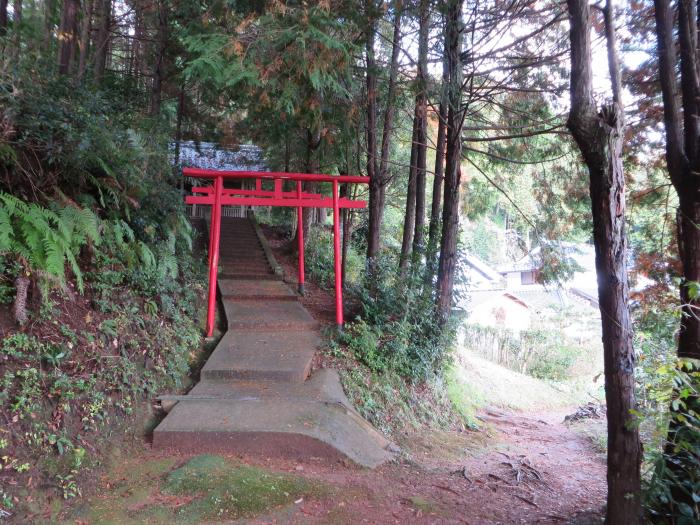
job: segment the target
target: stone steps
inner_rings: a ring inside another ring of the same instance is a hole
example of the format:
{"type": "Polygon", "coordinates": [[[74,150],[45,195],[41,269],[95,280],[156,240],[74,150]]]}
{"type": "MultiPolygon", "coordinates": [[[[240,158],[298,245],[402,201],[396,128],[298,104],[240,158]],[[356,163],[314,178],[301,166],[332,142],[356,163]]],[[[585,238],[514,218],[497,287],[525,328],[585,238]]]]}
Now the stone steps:
{"type": "Polygon", "coordinates": [[[282,333],[278,331],[244,331],[232,329],[227,332],[203,368],[201,375],[203,380],[242,379],[274,380],[300,383],[306,380],[310,370],[312,360],[316,350],[322,342],[318,334],[312,331],[299,331],[292,333],[282,333]]]}
{"type": "Polygon", "coordinates": [[[277,381],[236,381],[224,382],[202,381],[185,398],[180,400],[154,434],[154,448],[174,448],[184,451],[203,451],[306,458],[311,457],[339,459],[344,456],[363,466],[373,467],[393,458],[392,445],[352,409],[343,392],[335,370],[319,370],[309,381],[296,383],[277,381]]]}
{"type": "Polygon", "coordinates": [[[323,342],[319,332],[320,325],[298,301],[298,297],[271,268],[277,267],[265,243],[249,220],[223,218],[222,223],[221,270],[218,284],[229,328],[202,369],[200,382],[185,396],[161,396],[163,406],[173,407],[153,433],[153,446],[160,449],[170,448],[185,452],[209,453],[216,452],[300,458],[319,457],[335,460],[347,458],[360,465],[374,467],[395,457],[394,446],[356,413],[344,394],[337,371],[328,369],[320,369],[309,375],[316,350],[323,342]]]}
{"type": "Polygon", "coordinates": [[[240,300],[267,300],[267,299],[296,301],[298,297],[286,284],[278,280],[264,280],[262,281],[246,280],[219,279],[219,289],[222,297],[240,300]]]}
{"type": "Polygon", "coordinates": [[[224,301],[224,307],[228,322],[229,330],[267,331],[272,330],[290,331],[305,330],[316,330],[320,328],[320,324],[316,321],[300,303],[296,302],[273,300],[266,300],[263,307],[252,307],[248,301],[230,299],[224,301]]]}

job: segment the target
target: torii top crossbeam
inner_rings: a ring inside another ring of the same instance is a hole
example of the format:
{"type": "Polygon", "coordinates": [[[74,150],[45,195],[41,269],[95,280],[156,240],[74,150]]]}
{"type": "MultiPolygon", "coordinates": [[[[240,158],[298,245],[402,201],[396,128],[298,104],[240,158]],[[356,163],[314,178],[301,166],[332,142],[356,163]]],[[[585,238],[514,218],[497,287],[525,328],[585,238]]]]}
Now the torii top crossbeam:
{"type": "Polygon", "coordinates": [[[186,204],[212,205],[209,245],[209,280],[207,326],[207,335],[212,336],[214,328],[221,220],[221,207],[227,205],[297,207],[299,255],[298,280],[300,293],[303,293],[304,279],[304,245],[302,215],[302,208],[333,208],[334,258],[336,306],[336,322],[339,328],[343,326],[342,269],[340,257],[340,229],[339,210],[343,208],[366,208],[366,202],[339,197],[339,183],[369,184],[369,177],[277,172],[231,171],[184,168],[183,176],[213,180],[213,186],[192,187],[194,195],[185,197],[186,204]],[[320,194],[302,192],[302,182],[319,182],[332,183],[332,198],[327,198],[320,194]],[[255,179],[255,189],[240,189],[224,188],[224,179],[255,179]],[[296,182],[296,191],[283,191],[283,184],[285,180],[296,182]],[[273,180],[273,190],[262,190],[262,180],[273,180]]]}

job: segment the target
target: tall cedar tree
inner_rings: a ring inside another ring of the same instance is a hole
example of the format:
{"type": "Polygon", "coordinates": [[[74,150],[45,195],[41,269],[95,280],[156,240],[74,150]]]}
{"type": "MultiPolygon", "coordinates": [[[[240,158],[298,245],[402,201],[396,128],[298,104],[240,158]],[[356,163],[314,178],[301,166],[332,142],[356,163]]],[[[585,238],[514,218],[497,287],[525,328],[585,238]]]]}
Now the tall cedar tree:
{"type": "Polygon", "coordinates": [[[98,22],[95,46],[94,69],[94,78],[98,83],[103,77],[107,63],[107,58],[109,47],[110,32],[112,25],[112,0],[97,0],[97,8],[98,22]]]}
{"type": "Polygon", "coordinates": [[[384,113],[381,149],[381,156],[379,168],[380,194],[380,200],[379,204],[380,208],[379,219],[381,232],[381,220],[383,213],[385,198],[385,192],[389,174],[389,158],[390,150],[393,134],[393,127],[396,104],[396,98],[397,78],[399,62],[399,55],[401,48],[401,26],[403,10],[403,6],[401,0],[396,0],[394,7],[392,49],[389,70],[389,75],[384,113]]]}
{"type": "Polygon", "coordinates": [[[8,0],[0,0],[0,36],[4,36],[6,33],[8,22],[8,10],[7,12],[8,4],[8,0]]]}
{"type": "Polygon", "coordinates": [[[160,111],[162,96],[162,92],[165,74],[165,58],[168,40],[168,11],[169,7],[164,0],[160,0],[157,6],[157,17],[156,50],[155,61],[153,69],[153,77],[151,93],[150,112],[153,115],[158,115],[160,111]]]}
{"type": "Polygon", "coordinates": [[[420,262],[420,258],[424,251],[424,231],[425,213],[426,179],[427,138],[428,110],[427,84],[428,76],[427,68],[428,58],[429,16],[430,1],[426,0],[419,0],[419,35],[418,58],[418,94],[416,102],[416,112],[419,120],[416,132],[416,193],[415,230],[413,238],[413,260],[415,265],[420,262]]]}
{"type": "Polygon", "coordinates": [[[462,11],[463,0],[446,0],[445,52],[447,57],[449,80],[447,92],[448,114],[447,118],[446,159],[444,182],[444,190],[440,252],[438,271],[436,304],[440,323],[444,324],[448,319],[452,304],[452,294],[456,269],[457,241],[459,230],[459,193],[461,174],[460,166],[462,147],[463,110],[461,106],[462,64],[461,57],[463,28],[462,11]]]}
{"type": "Polygon", "coordinates": [[[59,74],[65,75],[69,74],[74,61],[78,32],[78,13],[80,9],[80,0],[64,0],[61,15],[61,19],[58,34],[59,47],[58,56],[58,68],[59,74]]]}
{"type": "Polygon", "coordinates": [[[365,48],[366,58],[366,89],[367,95],[366,114],[366,128],[367,160],[366,171],[369,178],[369,221],[367,245],[367,257],[369,264],[373,264],[379,252],[381,223],[383,207],[382,196],[384,183],[380,178],[380,173],[377,161],[377,138],[376,134],[377,126],[377,69],[374,50],[376,35],[376,9],[375,0],[366,0],[365,7],[366,20],[367,24],[365,48]]]}
{"type": "Polygon", "coordinates": [[[432,192],[431,211],[428,232],[428,239],[426,253],[426,283],[432,284],[436,269],[436,257],[439,240],[440,212],[441,211],[445,158],[446,134],[446,125],[448,105],[447,98],[447,89],[449,82],[449,72],[446,54],[443,58],[442,71],[442,83],[438,114],[438,128],[437,132],[434,174],[432,192]]]}
{"type": "Polygon", "coordinates": [[[94,0],[86,0],[86,5],[80,28],[79,51],[79,57],[77,74],[77,78],[80,79],[84,76],[86,70],[89,52],[90,50],[90,40],[92,29],[92,20],[94,4],[94,0]]]}
{"type": "Polygon", "coordinates": [[[427,65],[429,21],[429,2],[425,0],[420,0],[418,6],[419,31],[418,46],[418,67],[416,81],[417,92],[415,102],[408,186],[402,241],[402,246],[399,265],[403,274],[406,270],[412,250],[414,254],[414,259],[418,260],[423,249],[425,206],[425,193],[427,138],[427,65]]]}
{"type": "Polygon", "coordinates": [[[601,315],[607,412],[608,448],[607,466],[608,500],[606,521],[610,524],[635,524],[641,521],[641,481],[640,477],[641,449],[637,425],[632,412],[635,408],[634,375],[634,353],[628,304],[629,298],[626,261],[627,247],[625,228],[625,182],[622,163],[623,109],[620,100],[621,84],[616,50],[611,0],[607,0],[604,12],[609,67],[613,96],[612,102],[597,109],[593,94],[591,46],[591,15],[588,0],[568,0],[571,52],[571,75],[570,86],[571,108],[567,124],[581,152],[589,172],[599,303],[601,315]]]}
{"type": "MultiPolygon", "coordinates": [[[[700,119],[700,50],[698,46],[698,11],[695,2],[679,1],[674,11],[669,0],[654,0],[660,84],[662,93],[666,139],[666,162],[671,181],[678,195],[679,203],[676,220],[678,246],[684,281],[679,289],[682,311],[677,351],[679,358],[700,359],[700,299],[697,292],[697,284],[700,279],[700,174],[700,129],[697,124],[700,119]],[[674,40],[674,28],[678,36],[674,40]]],[[[700,461],[700,438],[691,426],[685,426],[677,416],[670,423],[666,448],[668,469],[681,479],[689,479],[691,475],[697,476],[697,466],[700,461]],[[696,472],[683,472],[688,467],[696,472]],[[680,446],[685,441],[686,447],[680,446]]],[[[670,409],[678,416],[680,412],[700,414],[700,401],[696,391],[681,404],[675,398],[670,409]]],[[[690,508],[698,507],[691,491],[684,490],[678,483],[672,490],[673,506],[686,504],[690,508]]]]}

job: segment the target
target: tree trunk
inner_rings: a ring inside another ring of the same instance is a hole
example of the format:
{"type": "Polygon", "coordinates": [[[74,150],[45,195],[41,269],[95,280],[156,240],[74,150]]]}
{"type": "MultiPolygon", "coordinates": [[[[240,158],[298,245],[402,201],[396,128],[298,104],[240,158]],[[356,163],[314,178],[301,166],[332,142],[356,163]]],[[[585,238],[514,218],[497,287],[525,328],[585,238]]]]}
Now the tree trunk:
{"type": "Polygon", "coordinates": [[[368,23],[366,34],[366,68],[367,112],[366,121],[367,160],[366,167],[367,175],[370,179],[369,186],[369,218],[367,248],[367,257],[370,269],[372,269],[380,247],[380,236],[382,209],[382,200],[383,182],[379,177],[377,162],[377,88],[376,67],[374,49],[376,28],[375,13],[376,8],[374,0],[366,0],[365,6],[368,23]]]}
{"type": "MultiPolygon", "coordinates": [[[[395,2],[394,7],[393,35],[386,103],[384,114],[381,149],[381,157],[379,165],[377,194],[377,201],[376,224],[372,223],[372,235],[377,237],[373,241],[376,247],[372,249],[376,253],[381,243],[381,226],[385,204],[385,191],[388,178],[388,173],[390,146],[393,133],[393,127],[395,108],[396,79],[398,72],[398,67],[401,38],[401,24],[403,8],[401,0],[395,2]]],[[[373,82],[376,90],[376,77],[373,82]]],[[[375,98],[375,116],[376,114],[376,96],[375,98]]],[[[369,241],[368,243],[368,258],[369,256],[369,241]]]]}
{"type": "Polygon", "coordinates": [[[447,94],[448,114],[447,118],[446,159],[444,182],[444,200],[437,285],[437,310],[439,322],[444,325],[448,320],[452,305],[452,296],[456,266],[456,252],[459,229],[459,193],[461,174],[460,166],[461,156],[461,134],[463,119],[461,104],[462,65],[460,57],[462,46],[462,35],[463,31],[462,10],[463,0],[447,0],[445,50],[447,56],[449,80],[447,94]]]}
{"type": "Polygon", "coordinates": [[[20,276],[15,279],[16,294],[13,307],[13,311],[17,324],[24,325],[28,321],[27,304],[28,291],[30,284],[30,280],[26,277],[20,276]]]}
{"type": "Polygon", "coordinates": [[[429,18],[429,0],[420,0],[419,11],[418,86],[419,90],[416,101],[416,113],[418,118],[416,140],[416,187],[415,230],[413,238],[413,265],[418,266],[425,248],[424,243],[426,176],[427,136],[427,73],[429,18]]]}
{"type": "Polygon", "coordinates": [[[78,15],[80,8],[80,0],[64,0],[58,34],[59,45],[58,58],[58,72],[62,75],[68,75],[74,62],[76,43],[77,43],[78,15]]]}
{"type": "Polygon", "coordinates": [[[184,178],[180,171],[180,157],[182,137],[182,125],[185,107],[185,86],[184,80],[180,87],[177,110],[176,121],[175,150],[175,164],[176,174],[180,183],[180,191],[184,194],[184,178]]]}
{"type": "Polygon", "coordinates": [[[44,50],[48,50],[50,48],[53,36],[54,17],[55,5],[55,0],[45,0],[43,12],[44,12],[44,25],[43,46],[44,50]]]}
{"type": "MultiPolygon", "coordinates": [[[[681,317],[677,351],[679,358],[700,359],[700,321],[697,313],[700,308],[700,299],[691,292],[690,286],[700,280],[700,182],[697,175],[700,169],[700,129],[696,126],[700,116],[700,81],[698,77],[700,56],[697,39],[697,6],[690,2],[678,2],[678,17],[674,16],[669,0],[654,0],[659,66],[659,76],[663,101],[666,138],[666,160],[671,181],[679,197],[679,206],[677,214],[677,236],[683,279],[680,289],[681,317]],[[674,42],[674,26],[677,22],[678,41],[674,42]],[[680,71],[680,90],[676,72],[680,71]],[[675,47],[679,48],[680,61],[675,47]]],[[[672,404],[666,449],[666,469],[679,479],[688,480],[697,469],[699,444],[697,434],[686,427],[677,416],[682,412],[694,411],[700,414],[700,400],[696,394],[685,399],[685,408],[672,404]],[[680,448],[676,446],[684,441],[687,446],[680,448]]],[[[678,515],[680,503],[692,509],[698,508],[690,493],[674,483],[671,490],[672,496],[668,511],[678,515]]],[[[674,402],[679,392],[673,392],[674,402]]],[[[695,518],[700,519],[696,511],[695,518]]],[[[697,391],[700,385],[695,385],[697,391]]]]}
{"type": "Polygon", "coordinates": [[[4,36],[7,32],[8,20],[8,10],[7,12],[8,4],[8,0],[0,0],[0,36],[4,36]]]}
{"type": "Polygon", "coordinates": [[[686,191],[679,192],[679,207],[677,215],[677,223],[679,254],[683,269],[684,284],[680,289],[680,295],[683,311],[678,339],[678,357],[700,360],[700,320],[697,313],[700,309],[700,302],[695,294],[690,293],[691,287],[686,283],[695,283],[700,282],[700,203],[698,198],[700,194],[700,181],[693,180],[688,184],[684,184],[686,191]]]}
{"type": "Polygon", "coordinates": [[[108,50],[109,50],[110,31],[112,22],[112,0],[97,0],[99,7],[98,11],[99,23],[97,32],[95,49],[94,72],[95,82],[99,83],[103,77],[106,67],[108,50]]]}
{"type": "Polygon", "coordinates": [[[81,80],[84,76],[86,70],[90,44],[90,39],[92,28],[92,20],[94,0],[86,0],[86,7],[81,24],[81,28],[79,46],[79,59],[77,75],[77,79],[81,80]]]}
{"type": "Polygon", "coordinates": [[[414,112],[409,173],[406,196],[406,201],[404,218],[401,250],[400,254],[399,265],[401,276],[405,277],[410,257],[413,239],[415,221],[416,205],[416,171],[418,124],[419,119],[417,105],[414,112]]]}
{"type": "Polygon", "coordinates": [[[161,0],[158,6],[158,21],[157,48],[155,62],[153,70],[153,79],[151,97],[150,111],[151,115],[156,116],[160,113],[162,94],[162,87],[165,74],[165,55],[168,37],[167,32],[168,28],[167,9],[165,2],[161,0]]]}
{"type": "Polygon", "coordinates": [[[437,265],[436,256],[439,239],[440,214],[441,210],[445,159],[446,123],[448,110],[447,93],[449,78],[449,73],[447,61],[443,59],[442,87],[439,108],[439,117],[436,145],[436,150],[430,219],[426,255],[427,268],[426,273],[426,284],[432,284],[437,265]]]}
{"type": "MultiPolygon", "coordinates": [[[[319,130],[313,130],[309,129],[307,132],[307,146],[305,167],[306,173],[318,173],[319,169],[319,165],[317,151],[321,143],[321,136],[319,130]]],[[[304,239],[304,244],[308,243],[310,227],[315,214],[316,210],[312,208],[304,207],[302,213],[302,224],[304,239]]],[[[318,189],[318,183],[314,182],[303,182],[302,187],[304,192],[316,193],[318,189]]],[[[298,238],[299,232],[297,231],[294,237],[292,246],[295,251],[298,244],[298,238]]]]}
{"type": "Polygon", "coordinates": [[[634,388],[634,371],[635,361],[628,305],[629,301],[626,260],[627,248],[625,229],[625,182],[622,163],[623,112],[620,100],[621,85],[616,53],[611,1],[607,0],[605,19],[609,65],[614,100],[600,109],[596,108],[593,96],[591,50],[591,16],[588,0],[567,0],[569,13],[571,53],[571,108],[567,124],[581,152],[589,171],[598,292],[601,316],[607,413],[608,447],[607,471],[608,493],[606,523],[611,524],[633,524],[641,522],[641,481],[640,476],[641,450],[636,419],[632,412],[636,408],[634,388]]]}
{"type": "Polygon", "coordinates": [[[13,21],[14,43],[14,52],[18,55],[20,51],[21,37],[22,9],[22,0],[14,0],[13,5],[13,21]]]}
{"type": "Polygon", "coordinates": [[[666,159],[671,180],[679,197],[679,209],[677,225],[680,257],[683,269],[684,284],[681,288],[681,299],[682,311],[678,347],[678,356],[700,359],[700,321],[696,313],[700,305],[699,299],[690,297],[688,283],[700,281],[698,254],[700,250],[700,233],[698,215],[700,204],[700,183],[696,174],[700,168],[700,131],[695,123],[700,119],[698,73],[698,62],[700,58],[694,38],[697,32],[696,16],[693,6],[679,2],[679,34],[681,83],[681,98],[676,76],[677,58],[673,36],[674,16],[668,0],[655,0],[656,23],[658,43],[660,79],[664,105],[664,120],[666,132],[666,159]]]}

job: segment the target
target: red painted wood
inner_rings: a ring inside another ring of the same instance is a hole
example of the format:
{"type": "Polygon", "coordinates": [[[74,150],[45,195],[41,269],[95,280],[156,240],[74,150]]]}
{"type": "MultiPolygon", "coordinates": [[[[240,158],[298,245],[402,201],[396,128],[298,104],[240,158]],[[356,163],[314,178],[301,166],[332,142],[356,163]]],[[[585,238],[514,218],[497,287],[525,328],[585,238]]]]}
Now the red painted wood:
{"type": "Polygon", "coordinates": [[[212,178],[221,176],[225,179],[244,179],[248,178],[263,179],[273,179],[292,180],[306,182],[329,182],[369,184],[369,177],[361,176],[349,176],[347,175],[337,176],[322,174],[290,173],[284,172],[272,172],[238,171],[211,170],[195,168],[183,168],[183,175],[195,178],[212,178]]]}
{"type": "Polygon", "coordinates": [[[333,225],[334,257],[336,308],[336,322],[339,328],[342,328],[344,322],[342,292],[342,269],[340,249],[339,206],[338,181],[333,181],[333,225]]]}
{"type": "MultiPolygon", "coordinates": [[[[222,194],[225,196],[244,195],[264,197],[273,197],[277,195],[274,191],[259,190],[239,189],[224,188],[222,194]]],[[[295,191],[290,191],[288,192],[282,192],[280,196],[288,198],[322,198],[323,194],[313,193],[307,193],[303,192],[300,194],[295,191]]],[[[193,193],[208,194],[213,194],[213,186],[196,186],[191,188],[193,193]]]]}
{"type": "MultiPolygon", "coordinates": [[[[304,254],[305,247],[303,227],[303,207],[299,206],[297,209],[297,228],[298,250],[298,292],[303,295],[304,291],[305,271],[305,252],[304,254]]],[[[301,181],[296,181],[297,189],[297,198],[301,200],[302,194],[302,185],[301,181]]]]}
{"type": "Polygon", "coordinates": [[[316,174],[265,172],[238,172],[184,168],[183,175],[191,177],[214,179],[213,186],[195,187],[191,191],[200,195],[186,196],[185,200],[187,204],[202,204],[212,206],[209,246],[209,285],[207,323],[207,335],[212,336],[214,331],[221,220],[221,207],[225,205],[256,206],[280,206],[297,208],[299,240],[299,286],[302,293],[304,284],[304,260],[303,207],[333,208],[333,236],[336,306],[336,322],[340,328],[343,324],[342,269],[340,250],[340,227],[339,210],[343,208],[361,209],[366,207],[366,202],[339,197],[338,183],[354,183],[365,184],[369,183],[369,177],[351,176],[336,176],[316,174]],[[302,181],[332,182],[333,194],[331,199],[325,198],[320,194],[304,193],[301,188],[302,181]],[[223,188],[224,179],[250,179],[255,178],[255,190],[223,188]],[[297,182],[296,192],[282,192],[282,180],[292,180],[297,182]],[[273,191],[262,191],[262,179],[272,179],[274,183],[273,191]]]}
{"type": "Polygon", "coordinates": [[[215,323],[217,280],[219,257],[220,234],[221,218],[221,201],[223,185],[223,177],[216,177],[215,182],[214,203],[211,216],[210,254],[209,273],[208,307],[207,318],[207,336],[211,337],[213,334],[215,323]]]}
{"type": "MultiPolygon", "coordinates": [[[[221,205],[256,206],[306,207],[323,208],[333,208],[333,198],[327,198],[318,199],[278,198],[237,197],[223,195],[221,198],[221,205]]],[[[339,208],[345,208],[362,209],[366,208],[366,201],[355,201],[347,199],[339,199],[339,208]]],[[[213,197],[209,196],[187,196],[185,200],[187,204],[213,204],[213,197]]]]}

